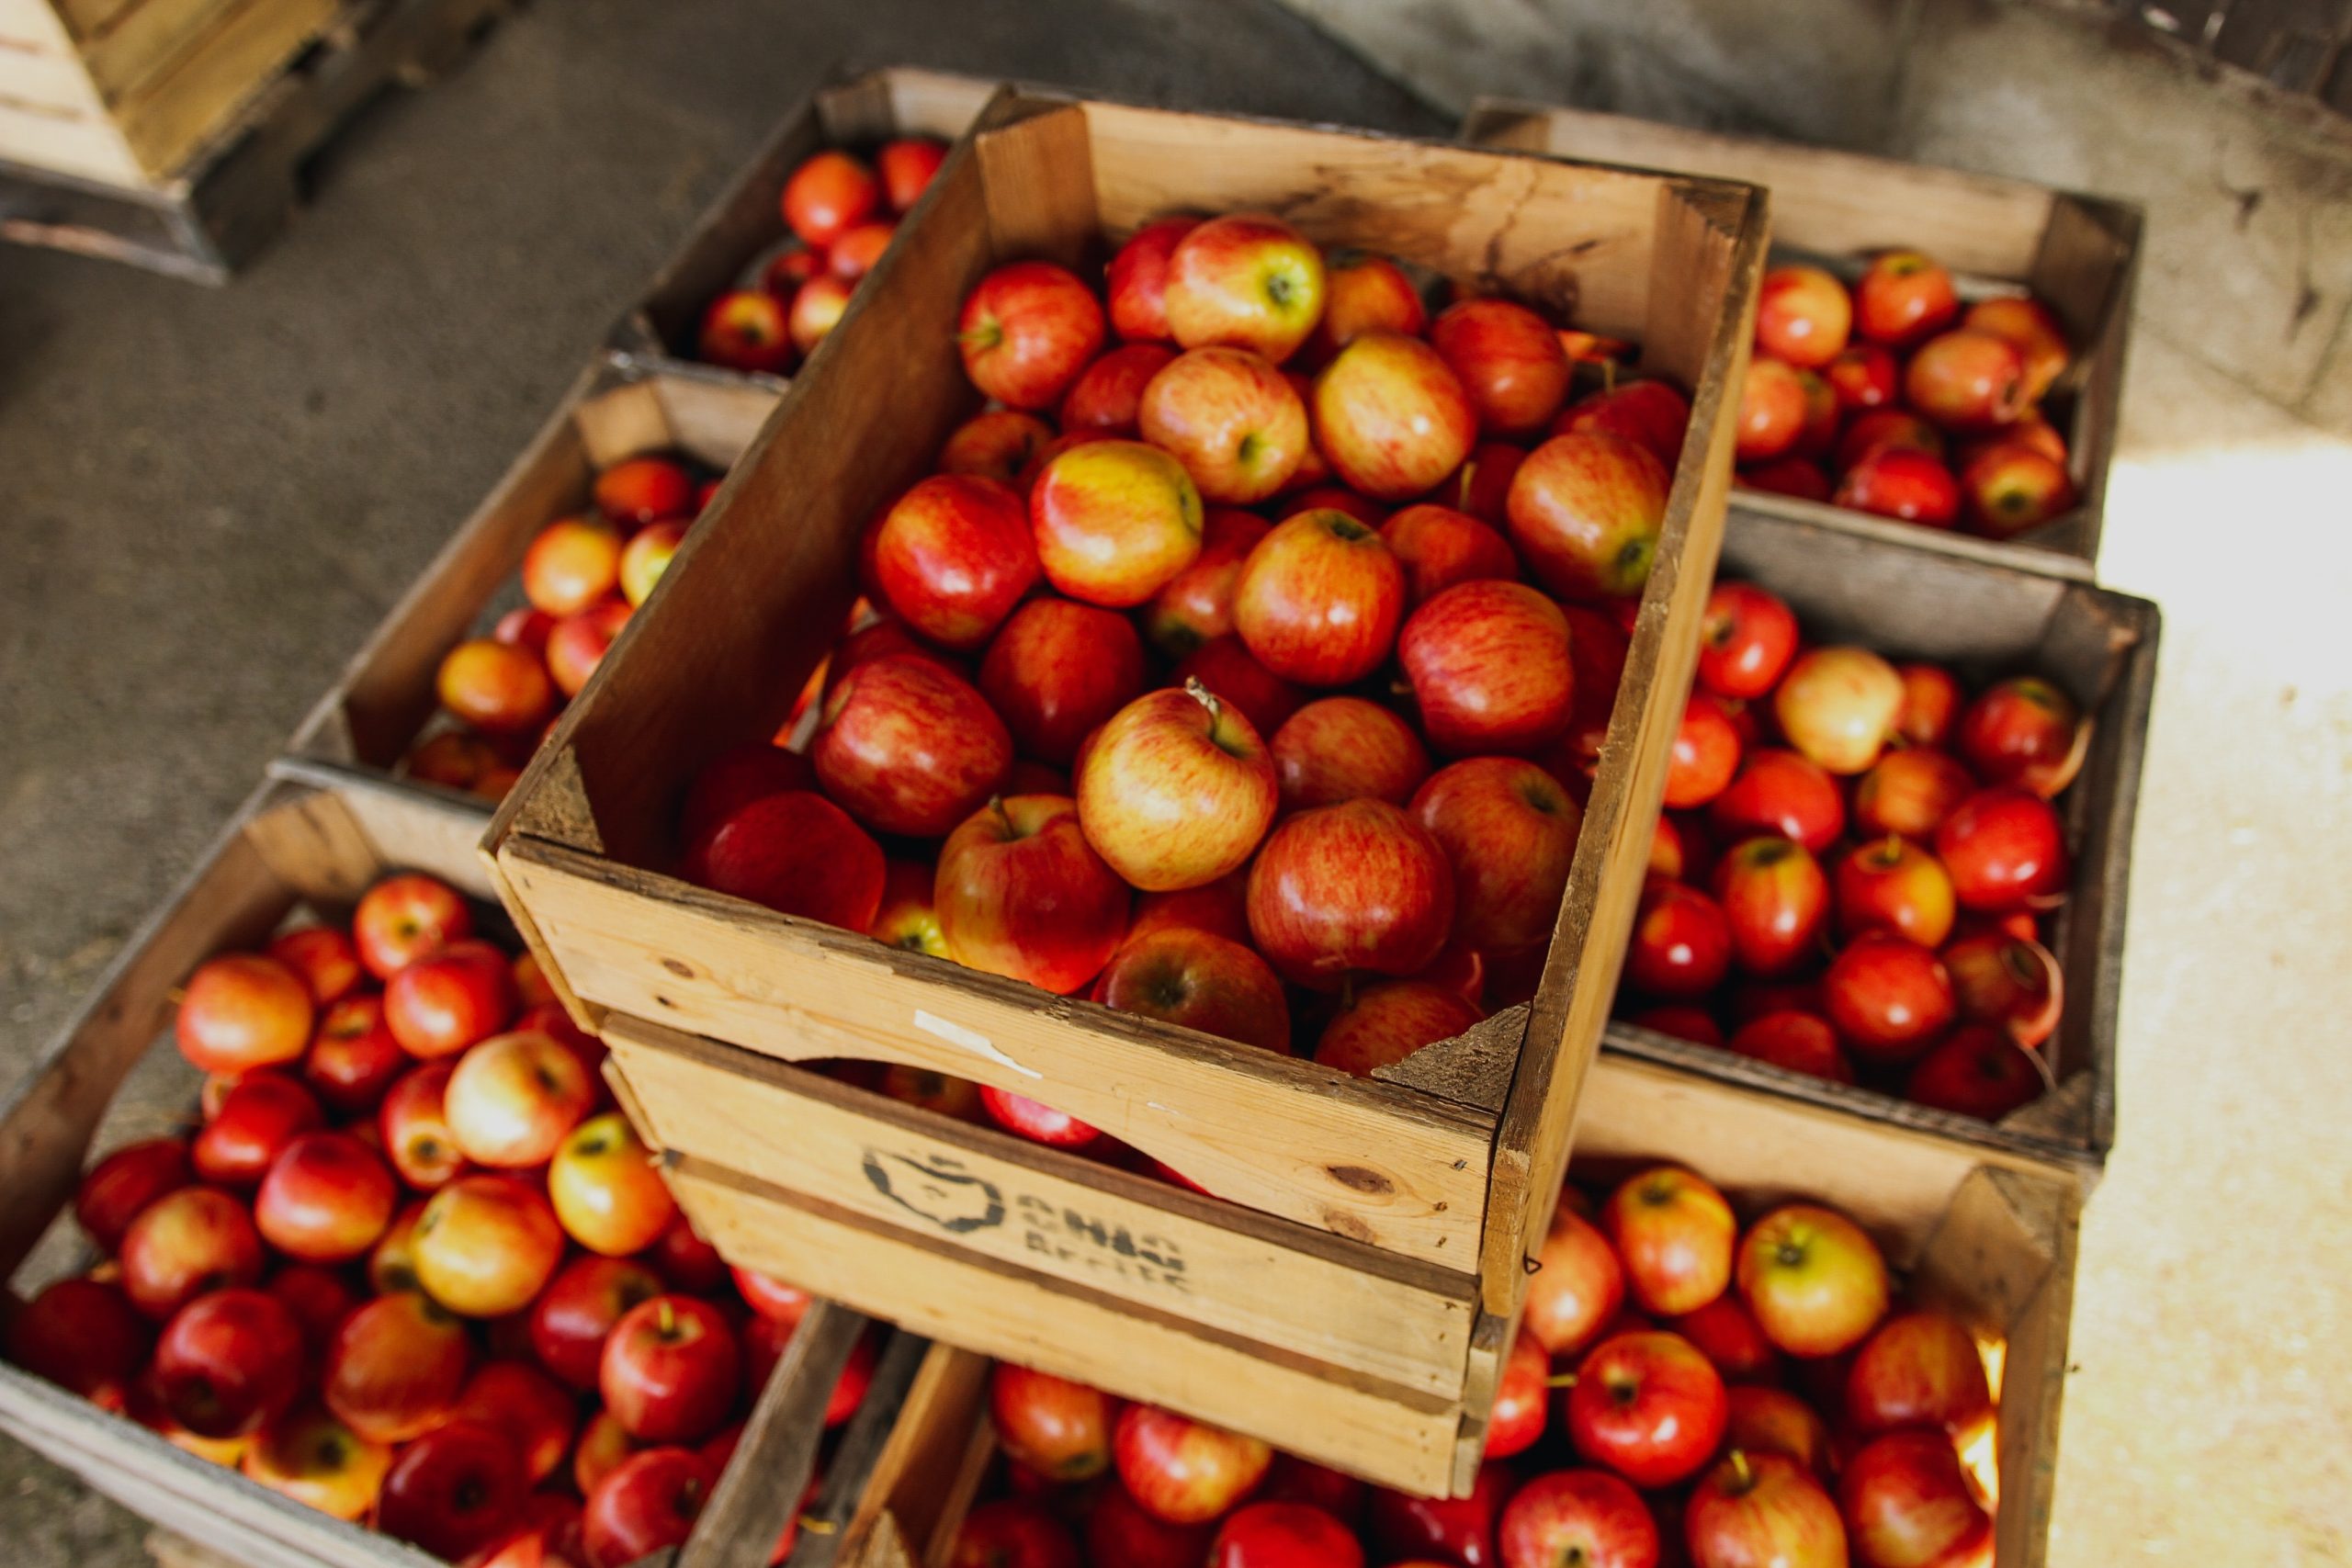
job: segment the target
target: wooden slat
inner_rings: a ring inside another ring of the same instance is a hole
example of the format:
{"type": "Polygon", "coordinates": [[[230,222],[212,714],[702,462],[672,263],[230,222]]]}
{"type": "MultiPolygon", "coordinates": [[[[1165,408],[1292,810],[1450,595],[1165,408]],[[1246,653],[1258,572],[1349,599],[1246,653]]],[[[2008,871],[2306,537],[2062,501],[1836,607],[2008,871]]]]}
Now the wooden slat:
{"type": "Polygon", "coordinates": [[[1207,1324],[1238,1336],[1453,1398],[1463,1389],[1476,1295],[1468,1276],[1419,1264],[1032,1145],[995,1131],[954,1122],[759,1056],[614,1014],[604,1034],[660,1145],[890,1224],[933,1227],[972,1251],[1207,1324]]]}
{"type": "Polygon", "coordinates": [[[177,173],[248,104],[271,85],[280,68],[306,44],[322,33],[338,14],[339,0],[250,0],[219,19],[193,47],[119,97],[115,106],[115,120],[148,174],[158,178],[177,173]]]}
{"type": "Polygon", "coordinates": [[[986,1357],[942,1344],[930,1346],[882,1453],[877,1459],[844,1536],[837,1562],[846,1567],[861,1562],[876,1529],[887,1522],[893,1535],[922,1541],[933,1538],[944,1516],[962,1509],[943,1479],[958,1473],[974,1430],[985,1422],[990,1363],[986,1357]]]}
{"type": "Polygon", "coordinates": [[[749,1461],[729,1465],[677,1556],[675,1568],[729,1568],[765,1562],[797,1509],[817,1463],[831,1393],[850,1354],[869,1325],[865,1318],[820,1299],[813,1303],[794,1331],[744,1425],[736,1451],[749,1461]]]}
{"type": "Polygon", "coordinates": [[[232,22],[249,0],[140,0],[102,27],[84,34],[80,49],[94,78],[109,98],[119,98],[141,87],[204,41],[209,33],[232,22]]]}

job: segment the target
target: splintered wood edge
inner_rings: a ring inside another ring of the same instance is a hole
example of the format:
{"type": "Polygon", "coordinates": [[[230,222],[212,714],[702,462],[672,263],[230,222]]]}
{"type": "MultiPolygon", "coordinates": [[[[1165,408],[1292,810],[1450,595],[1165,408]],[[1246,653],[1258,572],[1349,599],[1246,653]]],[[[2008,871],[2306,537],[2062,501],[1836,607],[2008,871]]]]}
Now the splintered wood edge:
{"type": "Polygon", "coordinates": [[[790,1337],[744,1426],[735,1460],[728,1465],[676,1560],[676,1568],[729,1568],[747,1562],[763,1561],[797,1509],[816,1464],[824,1430],[823,1414],[838,1380],[868,1320],[830,1302],[815,1300],[790,1337]]]}
{"type": "Polygon", "coordinates": [[[1531,1010],[1527,1004],[1518,1004],[1483,1020],[1457,1036],[1419,1049],[1398,1062],[1374,1069],[1373,1078],[1413,1089],[1498,1116],[1502,1112],[1524,1042],[1531,1010]]]}

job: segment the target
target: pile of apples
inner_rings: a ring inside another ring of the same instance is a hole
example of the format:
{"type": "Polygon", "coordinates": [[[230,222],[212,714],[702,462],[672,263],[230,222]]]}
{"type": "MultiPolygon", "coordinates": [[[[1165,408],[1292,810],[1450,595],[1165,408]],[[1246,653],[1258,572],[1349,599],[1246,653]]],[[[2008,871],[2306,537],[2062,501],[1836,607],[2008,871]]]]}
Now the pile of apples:
{"type": "Polygon", "coordinates": [[[1592,1213],[1576,1188],[1564,1194],[1495,1403],[1485,1464],[1468,1498],[1430,1501],[1366,1485],[1239,1436],[1010,1364],[995,1369],[990,1412],[1004,1461],[995,1496],[969,1513],[947,1558],[950,1568],[1955,1568],[1991,1562],[1995,1400],[1976,1338],[1951,1314],[1897,1303],[1885,1261],[1868,1235],[1836,1210],[1798,1201],[1773,1208],[1742,1230],[1723,1194],[1688,1169],[1663,1166],[1633,1176],[1592,1213]]]}
{"type": "Polygon", "coordinates": [[[783,187],[779,204],[792,240],[760,265],[757,284],[723,292],[707,305],[697,335],[695,355],[707,363],[745,372],[782,374],[812,351],[843,314],[856,286],[879,260],[902,220],[944,162],[946,147],[935,139],[915,137],[888,141],[876,150],[871,164],[844,150],[823,150],[799,164],[783,187]]]}
{"type": "Polygon", "coordinates": [[[1930,663],[1896,664],[1859,646],[1803,647],[1800,623],[1784,600],[1750,583],[1719,583],[1703,621],[1696,682],[1674,743],[1651,867],[1625,964],[1620,1010],[1633,1023],[1839,1082],[1863,1081],[1933,1107],[1993,1121],[2043,1094],[2052,1075],[2040,1053],[2063,1014],[2063,976],[2041,928],[2067,895],[2070,863],[2063,822],[2051,802],[2075,779],[2086,753],[2091,726],[2064,691],[2034,675],[2002,679],[1970,696],[1950,671],[1930,663]]]}
{"type": "MultiPolygon", "coordinates": [[[[1325,254],[1271,216],[1157,220],[1115,252],[1102,288],[1041,260],[999,265],[964,300],[957,347],[988,407],[949,436],[937,468],[874,519],[859,549],[865,602],[808,693],[816,714],[804,754],[761,743],[723,755],[697,778],[682,807],[682,874],[702,886],[1062,993],[1365,1075],[1531,992],[1551,935],[1690,411],[1662,380],[1628,380],[1570,401],[1584,338],[1508,299],[1464,297],[1430,317],[1414,280],[1387,257],[1325,254]]],[[[979,1096],[1004,1126],[1063,1147],[1093,1145],[1093,1127],[993,1089],[979,1096]]]]}
{"type": "MultiPolygon", "coordinates": [[[[601,1089],[601,1045],[574,1028],[531,964],[475,935],[470,906],[446,884],[407,873],[379,883],[359,901],[350,928],[306,924],[279,934],[264,952],[217,955],[187,977],[175,1028],[180,1051],[207,1076],[198,1128],[116,1148],[85,1175],[74,1213],[104,1260],[85,1273],[51,1281],[5,1325],[10,1360],[308,1506],[379,1529],[469,1568],[614,1568],[682,1540],[739,1438],[741,1418],[808,1304],[802,1293],[723,1264],[676,1210],[650,1155],[601,1089]]],[[[872,1377],[870,1343],[838,1384],[829,1419],[846,1421],[872,1377]]]]}
{"type": "Polygon", "coordinates": [[[2045,304],[2027,295],[1981,299],[1962,310],[1951,272],[1918,251],[1892,251],[1875,256],[1851,288],[1829,271],[1807,264],[1774,267],[1762,279],[1752,356],[1739,408],[1736,455],[1743,485],[1939,528],[1962,527],[1996,538],[2010,537],[2063,514],[2075,502],[2064,440],[2040,411],[2041,400],[2067,367],[2072,351],[2064,329],[2045,304]]]}
{"type": "Polygon", "coordinates": [[[507,793],[565,703],[582,689],[630,615],[646,599],[720,481],[679,455],[656,452],[622,460],[596,475],[590,511],[547,524],[529,545],[518,574],[525,604],[500,615],[487,636],[462,640],[443,657],[435,680],[442,712],[400,764],[406,776],[498,801],[507,793]]]}

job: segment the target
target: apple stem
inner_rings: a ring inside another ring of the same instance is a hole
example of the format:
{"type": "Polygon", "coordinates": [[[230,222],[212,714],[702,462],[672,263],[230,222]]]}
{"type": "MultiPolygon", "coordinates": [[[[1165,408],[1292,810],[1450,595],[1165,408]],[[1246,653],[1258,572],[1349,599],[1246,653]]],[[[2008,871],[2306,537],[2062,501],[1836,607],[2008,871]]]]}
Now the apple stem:
{"type": "Polygon", "coordinates": [[[2040,1052],[2017,1040],[2012,1033],[2009,1042],[2028,1058],[2042,1082],[2045,1093],[2054,1093],[2059,1086],[2054,1067],[2040,1052]]]}
{"type": "Polygon", "coordinates": [[[1617,365],[1615,358],[1603,355],[1600,361],[1603,383],[1603,394],[1612,394],[1616,389],[1617,365]]]}
{"type": "Polygon", "coordinates": [[[1548,1374],[1545,1382],[1545,1387],[1555,1389],[1574,1387],[1577,1381],[1577,1373],[1572,1372],[1548,1374]]]}
{"type": "Polygon", "coordinates": [[[1222,703],[1196,676],[1187,677],[1184,687],[1186,694],[1203,705],[1209,714],[1213,728],[1222,716],[1222,703]]]}
{"type": "Polygon", "coordinates": [[[992,795],[988,807],[995,815],[1008,837],[1018,837],[1017,830],[1001,795],[992,795]]]}
{"type": "Polygon", "coordinates": [[[1730,1450],[1729,1457],[1737,1485],[1744,1491],[1752,1484],[1752,1472],[1747,1457],[1741,1449],[1735,1447],[1730,1450]]]}
{"type": "Polygon", "coordinates": [[[1474,459],[1464,464],[1460,471],[1460,480],[1457,498],[1457,510],[1466,512],[1477,465],[1474,459]]]}
{"type": "Polygon", "coordinates": [[[184,1003],[187,994],[186,987],[175,985],[167,988],[166,998],[171,1005],[176,1008],[184,1003]]]}
{"type": "Polygon", "coordinates": [[[673,1334],[675,1329],[675,1316],[674,1308],[669,1297],[665,1295],[657,1302],[657,1324],[660,1333],[666,1337],[673,1334]]]}

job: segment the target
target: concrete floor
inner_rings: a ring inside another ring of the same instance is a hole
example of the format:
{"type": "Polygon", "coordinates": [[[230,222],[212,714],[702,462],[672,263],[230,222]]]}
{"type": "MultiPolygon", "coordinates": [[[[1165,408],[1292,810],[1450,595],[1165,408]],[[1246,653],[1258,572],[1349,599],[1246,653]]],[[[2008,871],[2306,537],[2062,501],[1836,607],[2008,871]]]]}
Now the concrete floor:
{"type": "MultiPolygon", "coordinates": [[[[319,204],[231,290],[209,293],[85,261],[0,249],[0,455],[8,571],[0,575],[0,1072],[15,1073],[254,780],[263,761],[393,596],[505,464],[717,182],[836,61],[918,62],[1104,87],[1131,96],[1427,131],[1434,115],[1283,12],[1258,0],[761,5],[754,0],[541,0],[431,95],[390,99],[344,138],[322,171],[319,204]]],[[[2343,543],[2352,446],[2298,423],[2178,349],[2193,323],[2143,317],[2102,569],[2114,585],[2160,599],[2168,621],[2139,832],[2121,1056],[2122,1142],[2086,1224],[2051,1562],[2060,1568],[2127,1562],[2352,1563],[2352,1193],[2343,1109],[2352,1105],[2352,968],[2340,956],[2352,896],[2335,863],[2352,837],[2352,670],[2338,628],[2352,594],[2352,553],[2343,543]]],[[[129,1568],[141,1527],[32,1457],[0,1445],[0,1560],[16,1568],[129,1568]]]]}

